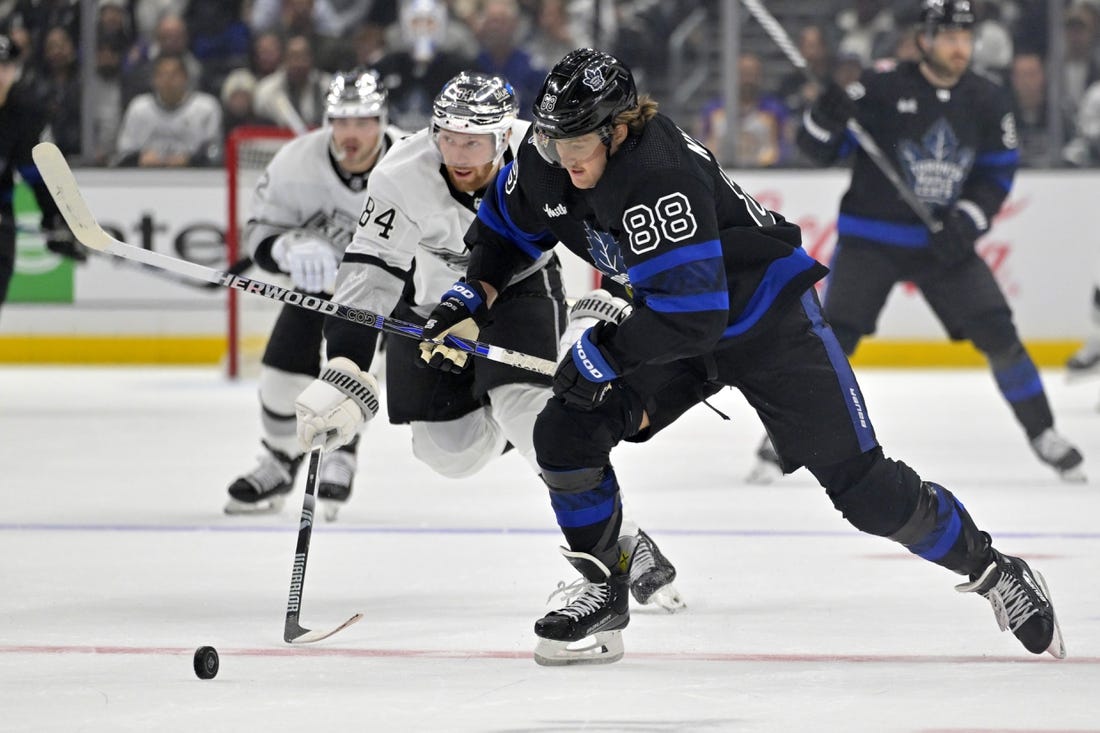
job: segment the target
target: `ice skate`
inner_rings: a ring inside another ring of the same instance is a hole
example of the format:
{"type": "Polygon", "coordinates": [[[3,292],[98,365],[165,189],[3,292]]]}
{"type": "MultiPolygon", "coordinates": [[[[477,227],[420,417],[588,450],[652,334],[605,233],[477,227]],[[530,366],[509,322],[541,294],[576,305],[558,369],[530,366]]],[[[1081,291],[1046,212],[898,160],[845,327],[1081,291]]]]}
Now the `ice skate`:
{"type": "Polygon", "coordinates": [[[349,450],[340,449],[326,455],[322,463],[317,491],[317,497],[320,502],[326,521],[335,521],[341,507],[345,505],[350,495],[354,478],[357,461],[355,453],[349,450]]]}
{"type": "Polygon", "coordinates": [[[1035,438],[1031,440],[1031,446],[1040,460],[1054,468],[1059,474],[1063,481],[1074,483],[1086,483],[1087,478],[1083,470],[1083,458],[1079,451],[1062,436],[1052,428],[1048,428],[1035,438]]]}
{"type": "Polygon", "coordinates": [[[546,666],[556,666],[576,664],[606,664],[618,661],[624,654],[621,631],[629,622],[628,576],[621,574],[612,575],[605,564],[591,555],[562,549],[562,553],[585,576],[568,585],[562,580],[556,589],[548,598],[548,602],[561,593],[566,604],[535,622],[535,632],[539,639],[534,652],[535,663],[546,666]]]}
{"type": "Polygon", "coordinates": [[[676,570],[672,563],[665,557],[651,537],[640,529],[635,536],[620,538],[620,545],[629,556],[628,576],[631,594],[638,603],[644,605],[656,605],[670,613],[685,609],[686,605],[678,591],[672,584],[676,577],[676,570]]]}
{"type": "Polygon", "coordinates": [[[960,592],[977,592],[991,602],[1000,630],[1010,630],[1031,653],[1038,654],[1046,652],[1059,659],[1065,658],[1066,652],[1060,629],[1045,581],[1041,574],[1032,570],[1024,560],[992,550],[993,560],[980,575],[955,587],[960,592]]]}
{"type": "Polygon", "coordinates": [[[769,437],[765,435],[757,450],[757,462],[746,478],[746,483],[756,485],[767,485],[773,483],[784,475],[776,452],[769,437]]]}
{"type": "Polygon", "coordinates": [[[1071,382],[1091,377],[1100,376],[1100,345],[1089,342],[1066,361],[1066,380],[1071,382]]]}
{"type": "Polygon", "coordinates": [[[280,511],[285,502],[286,496],[292,489],[294,480],[302,457],[291,458],[284,453],[272,449],[264,442],[264,450],[259,459],[258,465],[251,471],[237,478],[227,489],[230,497],[224,509],[226,514],[268,514],[280,511]]]}

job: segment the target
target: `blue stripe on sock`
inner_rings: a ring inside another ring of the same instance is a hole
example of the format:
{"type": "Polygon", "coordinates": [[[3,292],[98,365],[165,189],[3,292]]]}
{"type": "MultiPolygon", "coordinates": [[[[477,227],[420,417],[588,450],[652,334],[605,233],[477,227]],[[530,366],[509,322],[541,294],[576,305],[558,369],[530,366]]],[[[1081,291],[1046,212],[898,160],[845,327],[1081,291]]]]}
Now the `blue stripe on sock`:
{"type": "Polygon", "coordinates": [[[607,520],[613,515],[616,505],[618,486],[613,472],[608,471],[600,485],[592,489],[579,492],[550,492],[551,504],[556,516],[559,527],[566,528],[583,527],[607,520]]]}
{"type": "Polygon", "coordinates": [[[937,521],[935,529],[920,541],[909,546],[909,551],[924,559],[935,562],[945,556],[952,548],[960,535],[962,523],[956,505],[956,501],[947,491],[937,491],[937,521]]]}
{"type": "Polygon", "coordinates": [[[993,372],[999,388],[1005,399],[1011,403],[1017,403],[1041,395],[1044,391],[1040,376],[1031,358],[1025,354],[1015,363],[1005,368],[993,372]]]}

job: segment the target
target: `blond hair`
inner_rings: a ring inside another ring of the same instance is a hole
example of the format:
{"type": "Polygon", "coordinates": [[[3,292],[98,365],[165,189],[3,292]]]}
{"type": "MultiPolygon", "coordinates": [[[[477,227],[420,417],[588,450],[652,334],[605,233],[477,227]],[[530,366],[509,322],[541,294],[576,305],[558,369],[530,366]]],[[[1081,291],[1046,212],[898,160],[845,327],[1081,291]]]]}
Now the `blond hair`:
{"type": "Polygon", "coordinates": [[[642,94],[635,106],[620,113],[613,119],[613,124],[625,124],[631,134],[637,135],[641,133],[649,120],[657,114],[659,105],[649,94],[642,94]]]}

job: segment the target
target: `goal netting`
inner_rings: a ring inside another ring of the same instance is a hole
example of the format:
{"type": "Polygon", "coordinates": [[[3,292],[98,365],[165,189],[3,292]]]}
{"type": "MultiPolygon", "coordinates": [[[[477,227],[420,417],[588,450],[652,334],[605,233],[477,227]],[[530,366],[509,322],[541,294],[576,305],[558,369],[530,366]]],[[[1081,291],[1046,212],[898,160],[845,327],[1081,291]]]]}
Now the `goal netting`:
{"type": "MultiPolygon", "coordinates": [[[[293,132],[284,128],[251,126],[234,129],[227,139],[225,159],[228,204],[226,234],[228,260],[230,268],[248,254],[244,239],[244,229],[249,217],[249,209],[253,190],[267,165],[281,147],[295,136],[293,132]]],[[[230,378],[257,373],[268,336],[281,305],[268,299],[239,293],[229,288],[227,302],[227,345],[226,372],[230,378]]],[[[265,281],[280,280],[279,276],[254,268],[243,274],[265,281]]]]}

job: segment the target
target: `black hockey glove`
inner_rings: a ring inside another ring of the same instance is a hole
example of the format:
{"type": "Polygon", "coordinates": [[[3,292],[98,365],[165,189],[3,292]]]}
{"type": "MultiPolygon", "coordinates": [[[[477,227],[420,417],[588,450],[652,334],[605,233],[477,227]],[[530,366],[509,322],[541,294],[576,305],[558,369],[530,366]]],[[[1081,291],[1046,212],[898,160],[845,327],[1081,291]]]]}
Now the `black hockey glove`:
{"type": "Polygon", "coordinates": [[[61,215],[52,216],[43,215],[41,222],[41,227],[47,250],[59,255],[70,258],[78,262],[86,262],[87,254],[83,245],[78,242],[61,215]]]}
{"type": "Polygon", "coordinates": [[[952,207],[942,219],[942,229],[938,232],[932,233],[930,237],[930,245],[932,253],[946,266],[955,266],[975,253],[975,243],[981,232],[971,217],[963,211],[952,207]]]}
{"type": "Polygon", "coordinates": [[[600,341],[608,338],[616,328],[615,324],[600,322],[585,331],[567,352],[554,374],[552,390],[554,395],[564,400],[568,405],[583,411],[593,410],[603,403],[614,388],[619,375],[619,368],[607,353],[599,347],[600,341]]]}
{"type": "Polygon", "coordinates": [[[834,82],[830,82],[820,96],[811,109],[811,115],[814,121],[833,135],[837,134],[846,128],[848,120],[856,116],[857,110],[856,104],[844,89],[834,82]]]}
{"type": "Polygon", "coordinates": [[[418,366],[428,366],[448,372],[459,373],[466,367],[468,352],[437,343],[449,336],[476,341],[480,331],[480,327],[488,318],[487,294],[480,284],[458,281],[441,297],[441,301],[432,312],[423,329],[423,340],[420,346],[422,362],[416,362],[418,366]]]}

